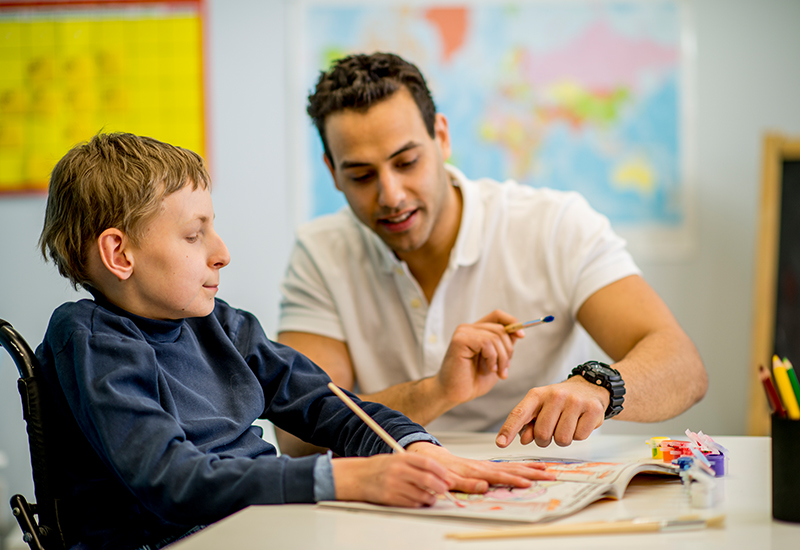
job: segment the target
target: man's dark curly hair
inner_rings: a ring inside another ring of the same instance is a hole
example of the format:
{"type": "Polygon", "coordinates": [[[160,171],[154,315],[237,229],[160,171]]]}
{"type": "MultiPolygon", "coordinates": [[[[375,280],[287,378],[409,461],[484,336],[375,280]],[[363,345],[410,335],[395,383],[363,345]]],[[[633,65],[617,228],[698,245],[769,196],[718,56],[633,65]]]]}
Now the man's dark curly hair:
{"type": "Polygon", "coordinates": [[[308,96],[307,112],[312,119],[320,135],[326,157],[333,163],[333,159],[328,145],[325,130],[325,121],[328,115],[346,109],[366,110],[373,105],[391,96],[403,86],[408,89],[420,111],[428,133],[433,139],[436,108],[423,76],[417,67],[394,54],[377,52],[372,54],[355,54],[337,60],[328,71],[321,71],[314,92],[308,96]]]}

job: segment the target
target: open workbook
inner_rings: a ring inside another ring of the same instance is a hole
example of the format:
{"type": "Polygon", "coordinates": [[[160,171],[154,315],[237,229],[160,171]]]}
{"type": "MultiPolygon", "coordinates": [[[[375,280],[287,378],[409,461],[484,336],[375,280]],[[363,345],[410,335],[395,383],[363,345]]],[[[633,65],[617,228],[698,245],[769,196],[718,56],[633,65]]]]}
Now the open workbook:
{"type": "Polygon", "coordinates": [[[559,459],[539,459],[519,457],[502,458],[503,461],[535,461],[547,464],[547,470],[556,474],[556,481],[536,481],[528,488],[493,487],[486,493],[480,495],[453,493],[460,506],[441,496],[433,507],[421,508],[410,508],[390,507],[357,502],[335,501],[320,502],[319,506],[441,517],[467,518],[515,522],[536,522],[553,520],[577,512],[593,502],[604,498],[621,499],[632,478],[638,474],[661,474],[677,477],[678,470],[676,466],[662,462],[650,461],[615,463],[559,459]]]}

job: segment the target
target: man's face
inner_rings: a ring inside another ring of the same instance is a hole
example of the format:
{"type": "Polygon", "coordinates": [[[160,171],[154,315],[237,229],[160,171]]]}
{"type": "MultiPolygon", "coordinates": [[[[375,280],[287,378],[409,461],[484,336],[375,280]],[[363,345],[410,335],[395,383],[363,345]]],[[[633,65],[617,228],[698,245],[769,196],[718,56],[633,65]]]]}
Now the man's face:
{"type": "Polygon", "coordinates": [[[459,205],[453,200],[454,192],[443,164],[451,152],[447,122],[443,115],[437,113],[434,138],[429,137],[419,109],[405,86],[392,95],[363,112],[349,109],[329,115],[325,122],[328,145],[334,161],[325,160],[339,190],[343,192],[351,208],[360,221],[369,227],[392,249],[400,256],[423,249],[435,231],[442,229],[442,219],[452,219],[443,213],[459,205]]]}
{"type": "Polygon", "coordinates": [[[214,229],[214,211],[209,190],[198,189],[193,190],[191,185],[186,185],[181,190],[164,197],[161,210],[155,219],[150,222],[138,246],[132,246],[135,300],[137,304],[135,314],[154,319],[175,319],[205,316],[212,312],[219,282],[219,270],[230,262],[230,257],[226,246],[214,229]]]}

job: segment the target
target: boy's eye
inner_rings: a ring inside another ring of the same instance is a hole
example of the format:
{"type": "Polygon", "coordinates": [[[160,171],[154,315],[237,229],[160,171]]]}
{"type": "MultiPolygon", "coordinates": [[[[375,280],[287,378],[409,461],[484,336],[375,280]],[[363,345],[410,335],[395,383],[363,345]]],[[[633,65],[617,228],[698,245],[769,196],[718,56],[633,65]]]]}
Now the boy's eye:
{"type": "Polygon", "coordinates": [[[193,243],[197,241],[198,239],[198,235],[193,235],[186,238],[186,239],[189,243],[193,243]]]}

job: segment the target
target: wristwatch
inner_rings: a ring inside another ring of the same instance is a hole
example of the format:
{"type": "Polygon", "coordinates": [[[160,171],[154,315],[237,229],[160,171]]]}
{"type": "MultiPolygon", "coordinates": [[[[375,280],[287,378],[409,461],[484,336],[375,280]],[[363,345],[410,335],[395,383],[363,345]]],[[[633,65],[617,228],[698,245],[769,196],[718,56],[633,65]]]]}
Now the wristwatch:
{"type": "Polygon", "coordinates": [[[605,412],[605,419],[608,419],[619,414],[623,409],[624,396],[626,392],[624,382],[619,372],[608,365],[604,363],[596,361],[589,361],[574,368],[568,378],[579,375],[591,383],[606,388],[610,394],[610,400],[609,405],[605,412]]]}

